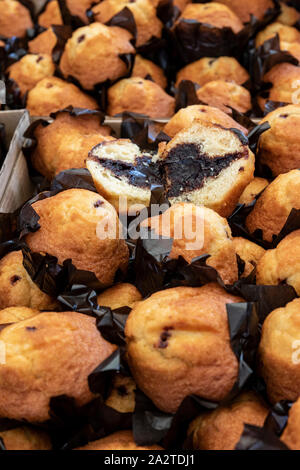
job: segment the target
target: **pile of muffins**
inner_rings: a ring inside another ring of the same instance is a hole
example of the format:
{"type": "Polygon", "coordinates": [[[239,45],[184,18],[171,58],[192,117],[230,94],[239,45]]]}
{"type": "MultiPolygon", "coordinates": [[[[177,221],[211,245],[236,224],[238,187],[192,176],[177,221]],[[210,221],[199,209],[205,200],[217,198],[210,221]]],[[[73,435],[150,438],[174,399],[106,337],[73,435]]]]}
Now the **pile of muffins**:
{"type": "Polygon", "coordinates": [[[283,401],[287,410],[280,430],[272,432],[278,448],[300,449],[300,107],[296,100],[300,86],[300,10],[295,2],[221,0],[217,2],[199,3],[182,0],[89,1],[67,0],[63,12],[56,0],[50,0],[37,17],[16,0],[0,0],[0,29],[3,75],[22,99],[31,115],[44,117],[33,122],[26,133],[24,151],[37,192],[17,213],[18,229],[0,243],[0,448],[10,450],[44,450],[70,448],[85,450],[162,450],[174,447],[167,435],[191,398],[199,405],[178,430],[177,449],[228,450],[246,447],[245,433],[250,426],[259,440],[267,418],[283,401]],[[252,313],[251,333],[258,342],[252,347],[249,380],[242,380],[242,358],[249,356],[250,341],[237,357],[229,312],[231,308],[241,316],[245,305],[252,313]],[[192,25],[199,44],[204,29],[215,42],[215,55],[188,62],[193,43],[183,44],[176,57],[176,37],[192,25]],[[170,426],[163,432],[143,432],[143,416],[151,412],[170,426]],[[216,38],[238,37],[242,44],[235,57],[219,53],[225,50],[216,38]],[[105,113],[123,118],[122,139],[105,122],[105,113]],[[157,198],[157,187],[166,207],[154,216],[150,207],[157,198]],[[134,238],[130,222],[124,237],[124,221],[138,216],[138,237],[134,238]],[[246,67],[251,56],[264,72],[258,86],[257,71],[246,67]],[[67,403],[63,419],[56,420],[60,403],[67,403]],[[256,127],[249,117],[260,111],[260,123],[256,127]],[[153,238],[143,241],[141,234],[147,232],[153,238]],[[190,229],[178,235],[178,226],[190,229]]]}

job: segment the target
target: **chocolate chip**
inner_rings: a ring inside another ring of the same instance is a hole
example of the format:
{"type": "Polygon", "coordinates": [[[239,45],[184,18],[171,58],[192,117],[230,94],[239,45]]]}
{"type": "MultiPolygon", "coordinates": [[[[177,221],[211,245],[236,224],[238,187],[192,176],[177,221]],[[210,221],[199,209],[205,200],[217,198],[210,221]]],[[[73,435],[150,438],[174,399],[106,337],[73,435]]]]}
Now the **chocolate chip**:
{"type": "Polygon", "coordinates": [[[51,88],[54,86],[50,83],[47,83],[46,86],[47,89],[51,88]]]}
{"type": "Polygon", "coordinates": [[[17,275],[15,275],[11,277],[10,281],[12,285],[13,285],[19,281],[20,279],[21,281],[21,277],[17,275]]]}
{"type": "Polygon", "coordinates": [[[281,114],[280,117],[284,119],[285,119],[290,115],[286,114],[281,114]]]}
{"type": "Polygon", "coordinates": [[[217,59],[211,59],[209,62],[209,64],[210,66],[214,64],[215,63],[217,59]]]}
{"type": "Polygon", "coordinates": [[[99,200],[94,203],[94,207],[97,208],[104,204],[105,203],[101,200],[99,200]]]}
{"type": "Polygon", "coordinates": [[[26,327],[26,330],[29,331],[36,331],[37,329],[37,328],[33,326],[34,327],[26,327]]]}
{"type": "Polygon", "coordinates": [[[78,37],[77,42],[80,43],[85,39],[85,35],[83,33],[82,35],[78,37]]]}
{"type": "Polygon", "coordinates": [[[161,333],[159,342],[158,343],[157,347],[161,349],[167,348],[168,344],[168,339],[172,336],[170,332],[168,331],[175,329],[172,327],[165,327],[163,332],[161,333]]]}
{"type": "Polygon", "coordinates": [[[128,392],[125,386],[123,385],[122,385],[118,387],[117,390],[117,391],[120,396],[124,396],[128,395],[128,392]]]}
{"type": "Polygon", "coordinates": [[[244,171],[244,167],[240,167],[239,170],[239,172],[243,172],[244,171]]]}
{"type": "Polygon", "coordinates": [[[42,56],[39,56],[36,61],[36,63],[38,63],[44,59],[42,56]]]}

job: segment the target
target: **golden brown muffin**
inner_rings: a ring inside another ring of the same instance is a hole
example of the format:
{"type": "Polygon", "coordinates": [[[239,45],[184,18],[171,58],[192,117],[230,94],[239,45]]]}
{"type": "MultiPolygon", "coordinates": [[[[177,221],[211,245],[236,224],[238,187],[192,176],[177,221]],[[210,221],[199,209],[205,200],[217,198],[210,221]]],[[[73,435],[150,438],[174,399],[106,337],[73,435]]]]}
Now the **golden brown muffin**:
{"type": "Polygon", "coordinates": [[[136,55],[132,72],[132,77],[148,78],[146,77],[150,76],[154,82],[158,84],[161,88],[165,89],[167,85],[167,80],[162,69],[154,63],[144,58],[140,55],[136,55]]]}
{"type": "Polygon", "coordinates": [[[113,282],[115,274],[118,269],[125,270],[128,262],[128,248],[124,240],[120,238],[119,220],[115,209],[99,195],[93,192],[82,189],[69,189],[49,198],[35,202],[32,206],[40,217],[39,222],[41,227],[37,232],[26,235],[26,241],[33,252],[45,252],[57,257],[60,264],[67,259],[72,259],[73,264],[79,269],[93,272],[104,286],[110,286],[113,282]]]}
{"type": "Polygon", "coordinates": [[[9,307],[27,307],[39,310],[52,310],[56,308],[57,304],[52,298],[40,290],[36,284],[34,283],[23,265],[23,256],[22,251],[14,251],[3,257],[0,261],[0,310],[9,307]]]}
{"type": "Polygon", "coordinates": [[[256,47],[260,46],[266,41],[274,37],[278,34],[281,41],[289,42],[291,43],[296,42],[300,42],[300,32],[296,28],[289,26],[284,25],[278,22],[274,22],[266,27],[265,29],[257,34],[256,41],[256,47]]]}
{"type": "Polygon", "coordinates": [[[257,284],[268,285],[275,285],[286,284],[290,285],[294,288],[298,295],[300,295],[300,230],[296,230],[284,238],[275,249],[267,251],[257,264],[257,284]]]}
{"type": "Polygon", "coordinates": [[[42,80],[28,93],[27,104],[26,106],[31,115],[38,116],[47,116],[51,113],[65,108],[71,105],[74,107],[93,109],[98,109],[98,104],[93,98],[83,92],[77,87],[71,83],[65,81],[53,76],[42,80]]]}
{"type": "Polygon", "coordinates": [[[150,0],[104,0],[100,3],[91,9],[94,15],[95,21],[103,23],[107,23],[114,16],[126,7],[131,11],[134,17],[137,29],[137,38],[136,45],[141,46],[148,42],[153,37],[160,38],[162,33],[162,24],[156,15],[156,9],[150,0]]]}
{"type": "Polygon", "coordinates": [[[132,378],[130,377],[120,375],[116,375],[113,382],[113,387],[105,403],[109,407],[113,408],[121,413],[132,413],[135,408],[135,393],[136,385],[132,378]]]}
{"type": "MultiPolygon", "coordinates": [[[[264,77],[264,81],[267,83],[271,83],[272,87],[269,93],[269,100],[296,104],[300,103],[299,82],[300,84],[300,67],[287,63],[281,63],[272,68],[264,77]]],[[[261,100],[260,104],[262,108],[266,100],[261,100]]]]}
{"type": "Polygon", "coordinates": [[[259,398],[254,393],[248,392],[241,395],[230,404],[226,406],[222,406],[211,412],[204,413],[194,420],[189,427],[188,434],[192,434],[194,449],[201,450],[234,450],[239,441],[244,429],[244,425],[247,424],[262,427],[268,414],[268,409],[259,398]]]}
{"type": "Polygon", "coordinates": [[[29,10],[18,1],[12,0],[0,0],[0,36],[3,36],[7,38],[12,36],[23,37],[26,35],[26,30],[33,27],[33,25],[29,11],[29,10]]]}
{"type": "Polygon", "coordinates": [[[76,449],[79,450],[85,450],[89,451],[102,450],[121,450],[125,451],[132,450],[163,450],[162,447],[156,445],[148,446],[138,446],[135,442],[131,431],[118,431],[104,438],[91,442],[83,447],[76,449]]]}
{"type": "Polygon", "coordinates": [[[11,451],[17,450],[18,451],[48,450],[51,450],[52,446],[49,436],[43,431],[32,428],[25,426],[19,427],[9,430],[0,432],[0,438],[2,439],[5,446],[6,450],[11,451]]]}
{"type": "Polygon", "coordinates": [[[180,131],[186,128],[190,127],[194,120],[200,121],[209,122],[213,124],[218,124],[226,128],[234,128],[238,129],[246,134],[248,133],[247,129],[243,127],[235,121],[229,116],[225,113],[219,109],[211,106],[197,105],[192,105],[185,108],[180,109],[170,120],[164,127],[164,132],[172,138],[180,131]]]}
{"type": "Polygon", "coordinates": [[[225,283],[230,284],[234,282],[238,277],[237,262],[235,249],[231,235],[231,231],[227,221],[212,210],[202,207],[197,207],[192,204],[183,204],[175,204],[162,215],[153,217],[141,223],[143,227],[147,226],[161,235],[174,238],[173,244],[170,257],[175,259],[181,256],[190,263],[195,258],[206,254],[210,255],[207,261],[207,265],[214,267],[219,273],[225,283]]]}
{"type": "Polygon", "coordinates": [[[238,372],[238,362],[231,348],[230,342],[226,309],[226,304],[238,302],[242,300],[229,294],[215,284],[210,284],[199,288],[179,287],[158,292],[138,304],[131,312],[127,321],[125,329],[127,344],[128,361],[134,378],[138,386],[154,403],[160,409],[167,412],[175,412],[185,397],[194,394],[205,399],[216,401],[222,400],[231,390],[237,378],[238,372]]]}
{"type": "Polygon", "coordinates": [[[272,404],[282,400],[289,400],[294,401],[298,399],[300,387],[299,334],[300,314],[300,299],[295,299],[284,307],[274,310],[271,314],[267,316],[262,328],[262,335],[259,348],[260,368],[260,372],[266,384],[268,396],[272,404]]]}
{"type": "Polygon", "coordinates": [[[35,38],[28,42],[28,47],[29,53],[34,54],[46,54],[51,55],[54,48],[57,42],[57,38],[51,27],[50,27],[35,37],[35,38]]]}
{"type": "Polygon", "coordinates": [[[219,125],[201,121],[194,121],[190,127],[178,132],[170,142],[160,149],[160,158],[164,176],[165,190],[171,204],[178,202],[192,202],[198,206],[203,205],[218,212],[221,216],[226,217],[232,213],[243,191],[253,178],[255,157],[249,148],[232,129],[226,129],[219,125]]]}
{"type": "Polygon", "coordinates": [[[53,76],[55,72],[55,66],[50,55],[44,54],[27,54],[8,68],[9,78],[14,80],[18,85],[23,96],[27,92],[33,88],[42,80],[49,77],[53,76]]]}
{"type": "Polygon", "coordinates": [[[175,106],[175,99],[169,95],[158,85],[150,80],[147,80],[137,77],[130,78],[121,80],[108,89],[108,108],[107,112],[111,116],[127,111],[146,115],[153,118],[166,118],[170,117],[174,114],[175,106]]]}
{"type": "Polygon", "coordinates": [[[66,395],[75,399],[77,405],[81,406],[91,401],[94,397],[88,386],[88,377],[98,365],[112,354],[116,347],[103,339],[97,329],[95,319],[86,315],[73,312],[58,313],[54,312],[45,312],[26,320],[16,323],[5,328],[0,333],[0,340],[5,344],[6,362],[0,367],[0,415],[8,418],[33,422],[41,422],[49,419],[49,401],[52,397],[66,395]]]}
{"type": "Polygon", "coordinates": [[[242,85],[249,79],[249,74],[239,63],[235,58],[223,56],[225,57],[213,58],[203,58],[187,65],[178,72],[177,76],[176,85],[177,87],[182,80],[190,80],[202,86],[211,81],[222,80],[242,85]]]}
{"type": "Polygon", "coordinates": [[[78,16],[84,23],[88,23],[88,19],[86,15],[86,11],[96,2],[93,0],[67,0],[66,2],[71,14],[75,16],[78,16]]]}
{"type": "Polygon", "coordinates": [[[280,2],[281,10],[281,14],[276,18],[276,22],[278,22],[288,26],[292,26],[296,24],[300,19],[300,13],[294,8],[290,6],[285,4],[284,2],[280,2]]]}
{"type": "Polygon", "coordinates": [[[117,309],[121,307],[127,306],[132,308],[138,301],[142,300],[142,296],[138,290],[134,285],[127,283],[122,283],[114,286],[104,291],[97,296],[98,305],[108,307],[112,309],[117,309]]]}
{"type": "Polygon", "coordinates": [[[252,203],[254,200],[256,196],[257,196],[268,186],[269,182],[268,180],[263,178],[257,177],[255,177],[247,186],[244,191],[240,197],[239,202],[239,204],[243,204],[247,205],[252,203]]]}
{"type": "Polygon", "coordinates": [[[237,34],[243,29],[243,25],[241,21],[231,9],[226,6],[216,2],[210,2],[212,3],[196,4],[189,4],[185,7],[180,16],[178,20],[185,19],[195,20],[201,23],[209,24],[218,28],[222,28],[226,27],[231,28],[233,32],[237,34]]]}
{"type": "Polygon", "coordinates": [[[288,420],[287,425],[280,439],[292,450],[300,450],[300,399],[297,400],[292,406],[289,412],[289,416],[288,420]]]}
{"type": "Polygon", "coordinates": [[[274,4],[272,0],[252,0],[249,2],[237,0],[218,0],[218,4],[219,3],[223,4],[230,8],[240,19],[244,23],[249,22],[252,14],[255,17],[260,20],[264,17],[264,15],[267,11],[274,8],[274,4]]]}
{"type": "Polygon", "coordinates": [[[262,235],[264,240],[271,242],[274,236],[278,235],[284,226],[289,215],[292,209],[300,209],[300,170],[293,170],[285,174],[279,175],[265,190],[258,200],[254,208],[247,218],[246,221],[246,226],[251,233],[253,233],[258,229],[262,230],[262,235]]]}
{"type": "Polygon", "coordinates": [[[72,168],[85,168],[85,162],[89,152],[94,146],[100,142],[108,140],[115,140],[109,134],[111,129],[100,125],[98,116],[88,116],[74,117],[67,113],[60,113],[50,125],[44,127],[41,123],[35,130],[34,135],[37,141],[37,145],[32,153],[31,160],[35,169],[50,180],[57,174],[64,170],[72,168]]]}
{"type": "Polygon", "coordinates": [[[86,27],[78,28],[67,42],[60,63],[60,67],[62,72],[65,77],[72,76],[78,80],[85,89],[93,89],[94,85],[105,81],[109,79],[113,81],[125,75],[127,71],[127,65],[119,55],[134,53],[135,51],[130,41],[131,35],[125,28],[111,27],[98,23],[94,23],[86,27]]]}
{"type": "Polygon", "coordinates": [[[237,254],[245,264],[244,270],[241,277],[247,277],[253,270],[256,266],[258,262],[262,257],[266,251],[262,247],[248,240],[241,237],[234,237],[233,240],[234,247],[237,254]]]}
{"type": "Polygon", "coordinates": [[[52,25],[59,25],[63,24],[63,23],[60,10],[59,5],[57,0],[51,0],[46,6],[45,10],[39,15],[38,20],[38,24],[44,28],[48,28],[52,25]]]}
{"type": "Polygon", "coordinates": [[[259,141],[259,157],[262,164],[266,165],[271,169],[273,176],[277,176],[283,173],[287,173],[291,170],[300,168],[300,137],[299,133],[300,119],[300,105],[288,105],[277,109],[267,115],[261,122],[269,122],[271,129],[262,134],[259,141]]]}
{"type": "Polygon", "coordinates": [[[230,114],[232,113],[231,107],[240,112],[245,113],[251,109],[251,95],[247,89],[234,83],[219,80],[209,82],[200,88],[197,92],[198,99],[208,105],[221,109],[224,112],[230,114]]]}
{"type": "Polygon", "coordinates": [[[37,315],[39,312],[40,314],[39,310],[26,307],[23,307],[19,306],[17,307],[9,307],[5,308],[2,310],[0,310],[0,325],[8,324],[13,323],[27,319],[37,315]]]}

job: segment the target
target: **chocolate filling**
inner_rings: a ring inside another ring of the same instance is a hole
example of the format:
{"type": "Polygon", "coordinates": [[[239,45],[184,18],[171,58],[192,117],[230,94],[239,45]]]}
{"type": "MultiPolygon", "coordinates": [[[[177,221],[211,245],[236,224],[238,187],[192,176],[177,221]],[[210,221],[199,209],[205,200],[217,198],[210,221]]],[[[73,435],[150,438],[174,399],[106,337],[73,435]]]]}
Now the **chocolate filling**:
{"type": "Polygon", "coordinates": [[[203,152],[200,145],[191,143],[189,144],[179,144],[170,151],[166,159],[161,163],[162,171],[167,179],[165,182],[167,188],[167,197],[177,197],[184,193],[196,190],[202,188],[207,178],[216,178],[222,171],[230,166],[233,161],[248,157],[248,151],[246,146],[242,152],[228,153],[223,156],[210,158],[207,154],[203,152]]]}

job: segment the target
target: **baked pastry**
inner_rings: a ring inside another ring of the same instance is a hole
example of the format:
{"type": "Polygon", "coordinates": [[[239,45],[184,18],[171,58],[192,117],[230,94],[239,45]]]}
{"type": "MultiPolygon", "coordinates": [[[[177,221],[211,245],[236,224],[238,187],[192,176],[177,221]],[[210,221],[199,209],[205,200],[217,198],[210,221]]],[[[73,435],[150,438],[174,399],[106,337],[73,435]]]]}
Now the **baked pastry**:
{"type": "Polygon", "coordinates": [[[262,328],[262,332],[261,341],[259,347],[260,372],[266,384],[268,396],[272,403],[276,403],[282,400],[287,400],[294,401],[298,399],[300,387],[299,344],[299,328],[300,306],[300,299],[295,299],[284,307],[275,310],[267,316],[262,328]]]}
{"type": "Polygon", "coordinates": [[[5,308],[2,310],[0,310],[0,325],[14,323],[25,320],[32,317],[37,315],[39,312],[40,314],[39,310],[27,307],[19,306],[17,307],[9,307],[5,308]]]}
{"type": "Polygon", "coordinates": [[[5,446],[6,450],[11,451],[22,451],[45,450],[51,450],[52,447],[51,442],[49,437],[44,431],[33,428],[26,426],[22,426],[24,427],[19,427],[0,432],[0,438],[2,439],[5,446]]]}
{"type": "Polygon", "coordinates": [[[175,99],[169,95],[158,85],[151,80],[147,80],[137,77],[130,77],[132,78],[124,79],[119,81],[108,89],[108,105],[107,112],[111,117],[126,111],[145,115],[154,118],[169,118],[174,114],[175,108],[175,99]]]}
{"type": "Polygon", "coordinates": [[[38,17],[38,24],[44,28],[48,28],[52,25],[62,25],[63,23],[58,1],[56,0],[50,0],[47,4],[45,9],[44,10],[38,17]]]}
{"type": "Polygon", "coordinates": [[[263,30],[257,34],[256,39],[256,47],[260,46],[266,41],[274,37],[278,34],[280,40],[291,43],[296,42],[300,42],[300,32],[296,28],[289,26],[283,24],[278,22],[274,22],[269,25],[263,30]]]}
{"type": "Polygon", "coordinates": [[[230,114],[232,113],[231,107],[240,112],[245,113],[250,110],[252,106],[251,101],[251,95],[247,89],[239,85],[221,80],[215,80],[207,83],[198,90],[197,93],[199,100],[209,105],[220,109],[224,112],[230,114]]]}
{"type": "Polygon", "coordinates": [[[6,327],[0,333],[0,339],[5,344],[6,352],[6,362],[0,367],[0,415],[7,418],[32,422],[41,422],[49,419],[49,402],[52,397],[64,395],[74,398],[77,405],[81,406],[89,402],[95,397],[89,389],[88,377],[98,365],[112,354],[116,347],[102,338],[96,326],[95,318],[74,312],[57,313],[53,312],[45,312],[31,318],[6,327]]]}
{"type": "Polygon", "coordinates": [[[46,54],[51,55],[53,50],[56,45],[57,41],[57,37],[53,31],[52,27],[49,27],[49,28],[37,35],[35,38],[28,42],[28,49],[29,53],[34,54],[46,54]]]}
{"type": "Polygon", "coordinates": [[[185,397],[192,394],[208,400],[217,401],[224,399],[231,390],[238,376],[238,361],[231,348],[229,334],[226,304],[240,302],[239,298],[228,294],[216,284],[209,284],[199,288],[179,287],[158,292],[138,304],[131,312],[126,323],[125,331],[127,343],[128,361],[134,378],[138,386],[153,402],[161,410],[172,413],[176,411],[185,397]]]}
{"type": "Polygon", "coordinates": [[[27,102],[26,106],[31,115],[38,116],[47,116],[51,113],[65,108],[69,106],[93,109],[98,109],[98,104],[92,97],[84,93],[77,87],[71,83],[65,81],[53,76],[42,80],[28,93],[27,102]]]}
{"type": "MultiPolygon", "coordinates": [[[[300,102],[299,100],[300,98],[298,83],[300,80],[300,67],[293,65],[289,63],[282,63],[273,67],[264,77],[264,82],[273,84],[269,94],[269,100],[282,102],[287,103],[292,103],[296,104],[300,102]]],[[[260,104],[262,108],[266,100],[261,100],[260,104]]]]}
{"type": "Polygon", "coordinates": [[[283,2],[280,2],[281,12],[281,14],[276,18],[276,22],[278,22],[288,26],[294,26],[300,19],[300,13],[294,8],[290,6],[283,2]]]}
{"type": "Polygon", "coordinates": [[[86,15],[86,11],[96,2],[93,0],[66,0],[66,2],[71,14],[75,16],[78,16],[84,23],[88,23],[88,19],[86,15]]]}
{"type": "Polygon", "coordinates": [[[172,138],[180,131],[186,128],[190,127],[194,120],[208,122],[220,125],[226,128],[235,128],[241,131],[245,134],[248,133],[247,129],[242,126],[235,121],[229,116],[219,109],[211,106],[197,105],[192,105],[185,108],[180,109],[169,121],[165,126],[163,130],[166,134],[172,138]]]}
{"type": "Polygon", "coordinates": [[[83,447],[76,449],[79,450],[86,450],[90,451],[101,450],[122,450],[126,451],[131,450],[137,451],[138,450],[163,450],[162,447],[154,445],[146,446],[138,446],[135,442],[131,431],[118,431],[104,438],[91,442],[83,447]]]}
{"type": "Polygon", "coordinates": [[[50,55],[44,54],[27,54],[18,61],[11,65],[8,69],[9,78],[14,80],[18,85],[23,96],[27,92],[33,88],[42,80],[49,77],[53,76],[55,72],[55,66],[50,55]]]}
{"type": "Polygon", "coordinates": [[[268,413],[268,409],[255,393],[248,392],[241,395],[230,404],[221,406],[214,411],[203,413],[191,423],[188,432],[192,437],[194,449],[201,450],[234,450],[239,441],[244,429],[244,425],[247,424],[262,427],[266,418],[268,413]]]}
{"type": "Polygon", "coordinates": [[[251,204],[258,195],[268,186],[269,182],[268,180],[260,177],[255,177],[246,187],[239,199],[239,204],[243,204],[247,205],[251,204]]]}
{"type": "Polygon", "coordinates": [[[184,67],[177,73],[176,84],[177,87],[182,80],[190,80],[202,86],[211,81],[222,80],[242,85],[249,79],[249,75],[245,68],[243,68],[235,58],[223,56],[225,57],[213,58],[202,58],[184,67]]]}
{"type": "Polygon", "coordinates": [[[134,285],[127,283],[120,283],[104,291],[97,296],[98,305],[108,307],[112,309],[117,309],[126,306],[132,308],[138,301],[142,300],[142,296],[138,290],[134,285]]]}
{"type": "Polygon", "coordinates": [[[285,174],[279,175],[265,190],[258,200],[254,208],[248,216],[246,220],[246,226],[250,233],[254,233],[258,229],[262,231],[263,240],[272,242],[274,236],[278,235],[284,226],[292,209],[300,209],[300,170],[293,170],[285,174]]]}
{"type": "Polygon", "coordinates": [[[271,129],[262,134],[259,140],[259,158],[261,163],[267,166],[271,169],[273,176],[277,176],[283,173],[287,173],[291,170],[300,168],[300,136],[298,131],[300,123],[300,105],[288,105],[277,109],[267,115],[261,122],[269,122],[271,129]]]}
{"type": "Polygon", "coordinates": [[[113,408],[121,413],[133,413],[135,406],[135,393],[136,385],[133,379],[129,377],[118,374],[114,377],[112,388],[107,399],[106,398],[105,404],[110,407],[113,408]]]}
{"type": "Polygon", "coordinates": [[[146,78],[150,78],[162,88],[165,89],[167,85],[167,80],[162,69],[150,60],[146,59],[140,55],[137,54],[135,57],[134,64],[131,76],[134,77],[146,78]]]}
{"type": "Polygon", "coordinates": [[[255,16],[257,19],[261,20],[268,11],[274,9],[274,4],[272,0],[251,0],[251,2],[247,2],[238,0],[218,0],[218,2],[225,5],[231,9],[240,19],[244,23],[249,22],[251,18],[251,15],[255,16]]]}
{"type": "Polygon", "coordinates": [[[300,400],[298,399],[292,406],[289,412],[289,415],[287,425],[280,439],[292,450],[300,450],[300,434],[299,430],[300,422],[300,400]]]}
{"type": "Polygon", "coordinates": [[[225,28],[223,27],[231,28],[233,32],[237,34],[243,29],[243,25],[241,21],[235,13],[231,9],[224,5],[218,2],[209,2],[211,3],[197,4],[189,4],[185,7],[177,21],[178,22],[182,19],[192,20],[196,20],[200,23],[208,24],[214,26],[218,28],[225,28]]]}
{"type": "Polygon", "coordinates": [[[126,61],[122,60],[122,54],[133,54],[135,51],[130,41],[132,35],[126,30],[119,27],[111,27],[98,23],[94,23],[86,27],[78,28],[67,42],[60,62],[60,67],[62,72],[65,77],[71,76],[78,80],[85,89],[92,89],[97,84],[109,80],[113,81],[125,75],[127,71],[126,61]]]}
{"type": "Polygon", "coordinates": [[[257,265],[259,261],[265,253],[264,249],[258,245],[244,238],[240,237],[234,237],[233,242],[236,253],[245,264],[245,266],[241,277],[247,277],[253,270],[257,265]]]}
{"type": "Polygon", "coordinates": [[[104,286],[112,285],[117,269],[126,270],[128,261],[128,248],[124,240],[120,238],[120,223],[116,211],[106,200],[96,193],[82,189],[69,189],[49,198],[35,202],[32,207],[40,217],[39,222],[40,226],[39,230],[26,236],[26,241],[32,251],[37,252],[44,252],[57,257],[60,264],[67,259],[71,259],[77,269],[93,272],[104,286]]]}
{"type": "Polygon", "coordinates": [[[38,286],[34,283],[23,265],[23,256],[22,251],[14,251],[9,253],[0,260],[0,309],[4,309],[8,307],[28,307],[39,310],[52,310],[56,308],[57,304],[54,299],[53,299],[41,291],[38,286]]]}
{"type": "Polygon", "coordinates": [[[201,121],[195,121],[190,127],[178,132],[172,140],[161,150],[160,157],[163,170],[166,194],[172,204],[179,202],[192,202],[197,205],[203,205],[214,210],[224,217],[229,216],[233,211],[244,189],[254,177],[254,156],[243,139],[232,129],[226,129],[219,125],[201,121]]]}
{"type": "Polygon", "coordinates": [[[149,171],[149,166],[155,157],[152,153],[146,152],[142,152],[137,145],[126,139],[118,139],[112,142],[105,142],[98,145],[90,151],[86,163],[86,165],[93,178],[95,186],[98,192],[114,206],[118,212],[126,213],[136,205],[140,204],[144,206],[148,206],[151,198],[151,183],[159,181],[158,169],[154,174],[154,169],[149,171]],[[126,202],[126,207],[122,206],[126,202]]]}
{"type": "Polygon", "coordinates": [[[34,136],[37,142],[37,144],[32,153],[31,160],[34,168],[49,180],[62,171],[72,168],[85,168],[85,163],[89,152],[94,146],[100,142],[108,140],[114,140],[110,135],[110,128],[100,125],[98,116],[86,115],[74,117],[68,113],[59,113],[53,122],[46,126],[39,124],[34,131],[34,136]]]}
{"type": "Polygon", "coordinates": [[[176,204],[159,216],[155,216],[142,222],[142,227],[149,227],[157,234],[173,238],[173,243],[170,258],[176,259],[181,255],[189,264],[194,259],[205,254],[209,256],[206,264],[216,269],[223,280],[225,284],[231,284],[238,279],[238,274],[236,253],[231,234],[230,228],[226,220],[210,209],[203,207],[197,207],[192,204],[182,204],[176,204]]]}
{"type": "Polygon", "coordinates": [[[126,6],[133,14],[137,30],[136,46],[138,47],[143,45],[153,38],[160,38],[162,33],[162,24],[156,15],[156,9],[150,0],[134,0],[134,3],[130,0],[104,0],[93,8],[92,10],[95,21],[103,23],[110,22],[111,18],[124,9],[126,6]]]}
{"type": "Polygon", "coordinates": [[[286,284],[290,285],[294,288],[298,295],[300,295],[300,230],[296,230],[284,238],[275,249],[267,251],[257,264],[257,284],[268,285],[275,285],[286,284]]]}
{"type": "Polygon", "coordinates": [[[12,0],[0,0],[0,35],[7,38],[12,36],[23,37],[26,35],[26,30],[33,27],[33,25],[30,14],[29,10],[18,1],[12,0]]]}

